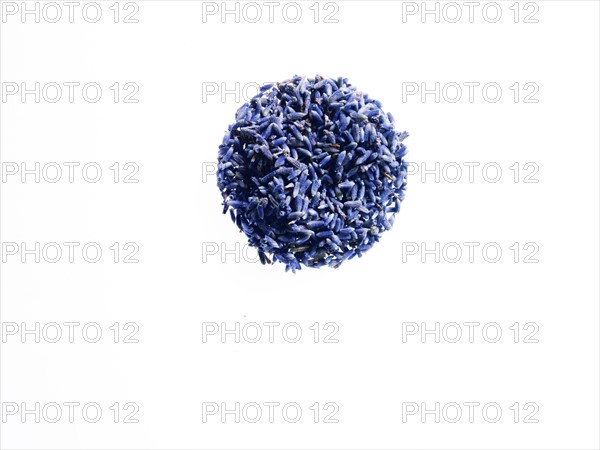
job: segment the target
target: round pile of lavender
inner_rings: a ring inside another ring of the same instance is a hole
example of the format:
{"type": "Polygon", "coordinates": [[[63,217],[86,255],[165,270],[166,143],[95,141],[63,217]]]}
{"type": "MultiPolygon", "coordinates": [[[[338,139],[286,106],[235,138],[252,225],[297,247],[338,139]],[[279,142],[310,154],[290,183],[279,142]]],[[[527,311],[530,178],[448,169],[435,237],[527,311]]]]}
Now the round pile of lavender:
{"type": "Polygon", "coordinates": [[[284,82],[262,86],[258,94],[236,112],[236,123],[230,126],[219,148],[217,180],[223,197],[224,214],[229,210],[233,221],[247,235],[250,245],[257,247],[262,264],[278,261],[284,263],[287,270],[301,269],[301,264],[311,267],[329,266],[337,267],[345,260],[360,256],[378,241],[382,232],[391,228],[405,191],[407,164],[403,159],[407,149],[402,142],[409,134],[394,131],[394,118],[381,110],[381,103],[356,90],[345,78],[331,79],[317,76],[313,79],[297,76],[284,82]]]}

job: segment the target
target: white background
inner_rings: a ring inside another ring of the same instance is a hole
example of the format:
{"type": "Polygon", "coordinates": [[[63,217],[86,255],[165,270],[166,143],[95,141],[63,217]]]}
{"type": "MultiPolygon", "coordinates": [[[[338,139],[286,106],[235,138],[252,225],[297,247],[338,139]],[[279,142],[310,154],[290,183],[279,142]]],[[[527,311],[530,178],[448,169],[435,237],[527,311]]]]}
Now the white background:
{"type": "Polygon", "coordinates": [[[599,448],[598,153],[599,3],[539,1],[533,6],[499,1],[502,16],[495,24],[482,15],[483,1],[469,23],[469,8],[459,1],[462,19],[449,24],[455,13],[440,3],[440,17],[402,14],[424,5],[395,2],[338,1],[333,23],[324,23],[325,4],[315,24],[312,2],[301,2],[302,17],[294,24],[284,19],[280,5],[269,24],[267,6],[259,2],[264,17],[257,23],[203,15],[203,2],[138,1],[137,23],[123,23],[124,7],[116,24],[110,2],[99,2],[104,16],[95,24],[83,19],[80,6],[70,24],[66,5],[59,23],[2,14],[0,80],[4,83],[99,83],[104,93],[97,103],[86,102],[77,88],[71,104],[65,91],[57,103],[18,94],[3,99],[1,114],[1,155],[3,164],[80,163],[73,184],[64,176],[56,184],[14,174],[1,183],[2,243],[79,242],[72,264],[65,253],[57,264],[3,253],[1,318],[3,323],[1,404],[99,403],[104,416],[96,423],[88,423],[77,409],[73,423],[2,414],[1,448],[426,448],[435,449],[500,448],[599,448]],[[242,88],[295,75],[344,76],[394,114],[399,131],[408,130],[409,162],[440,174],[412,173],[397,224],[369,253],[338,268],[285,273],[283,265],[261,266],[228,216],[221,215],[221,200],[212,171],[222,136],[244,98],[242,88]],[[274,422],[236,423],[232,414],[222,424],[218,414],[202,421],[202,403],[298,402],[304,415],[298,423],[288,423],[277,409],[274,422]],[[221,342],[218,335],[202,340],[202,323],[280,322],[274,343],[221,342]],[[435,403],[495,402],[503,409],[500,421],[491,424],[477,408],[471,424],[466,406],[457,424],[431,415],[402,417],[402,408],[410,401],[433,409],[435,403]],[[403,322],[434,324],[478,322],[473,344],[464,336],[458,343],[403,335],[403,322]],[[33,328],[36,322],[79,322],[74,344],[64,337],[57,343],[9,334],[10,322],[33,328]],[[453,90],[440,97],[401,94],[423,82],[428,88],[463,85],[463,98],[452,104],[453,90]],[[421,252],[438,244],[460,243],[464,254],[456,263],[421,252]],[[137,163],[139,183],[114,183],[111,164],[137,163]],[[314,343],[311,324],[336,323],[338,343],[314,343]],[[114,343],[111,324],[137,323],[136,343],[114,343]],[[136,423],[114,423],[111,404],[137,403],[136,423]],[[314,423],[311,404],[337,403],[336,423],[314,423]],[[114,102],[112,84],[136,83],[138,103],[114,102]],[[89,161],[101,165],[104,174],[96,184],[84,181],[80,168],[89,161]],[[102,259],[93,265],[82,258],[81,247],[91,241],[103,247],[102,259]],[[280,330],[288,321],[298,323],[304,333],[299,343],[287,343],[280,330]],[[97,322],[104,334],[96,345],[81,338],[82,324],[97,322]],[[504,334],[497,343],[488,343],[481,333],[484,323],[496,322],[504,334]],[[485,260],[480,249],[487,243],[497,243],[504,253],[496,264],[485,260]],[[503,95],[496,103],[482,97],[481,85],[498,83],[503,95]],[[497,183],[484,178],[481,167],[489,162],[503,170],[497,183]],[[126,242],[138,244],[137,263],[122,263],[126,242]],[[523,404],[537,404],[536,423],[524,423],[523,404]],[[237,91],[241,96],[202,95],[214,85],[237,91]],[[523,343],[528,322],[535,323],[537,343],[523,343]],[[479,83],[471,103],[464,83],[479,83]],[[117,241],[122,248],[117,264],[109,247],[117,241]],[[478,243],[471,263],[464,242],[478,243]],[[478,163],[471,183],[464,163],[478,163]],[[538,89],[525,103],[525,82],[538,89]],[[522,329],[516,344],[511,327],[516,321],[522,329]],[[463,168],[462,178],[452,182],[456,163],[463,168]],[[516,423],[511,404],[520,403],[521,414],[516,423]],[[531,248],[537,249],[533,263],[523,262],[531,248]],[[525,23],[525,16],[535,10],[536,23],[525,23]],[[517,182],[511,166],[521,167],[517,182]],[[516,261],[513,243],[521,248],[516,261]]]}

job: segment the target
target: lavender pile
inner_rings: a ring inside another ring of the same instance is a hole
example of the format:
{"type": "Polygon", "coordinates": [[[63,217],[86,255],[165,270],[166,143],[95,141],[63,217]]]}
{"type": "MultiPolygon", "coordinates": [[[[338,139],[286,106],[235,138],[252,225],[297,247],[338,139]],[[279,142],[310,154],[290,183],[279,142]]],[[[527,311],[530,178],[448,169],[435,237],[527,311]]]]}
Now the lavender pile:
{"type": "Polygon", "coordinates": [[[278,261],[284,263],[287,270],[301,269],[301,264],[310,267],[330,266],[337,267],[344,261],[363,254],[380,238],[382,232],[391,228],[404,196],[406,183],[407,163],[403,159],[407,149],[402,142],[409,134],[395,132],[393,115],[383,112],[380,102],[359,91],[344,78],[333,79],[317,76],[313,79],[297,76],[283,82],[263,86],[258,94],[236,112],[236,123],[230,125],[219,149],[217,181],[223,197],[223,213],[229,212],[234,223],[247,235],[250,245],[257,247],[260,260],[263,264],[278,261]]]}

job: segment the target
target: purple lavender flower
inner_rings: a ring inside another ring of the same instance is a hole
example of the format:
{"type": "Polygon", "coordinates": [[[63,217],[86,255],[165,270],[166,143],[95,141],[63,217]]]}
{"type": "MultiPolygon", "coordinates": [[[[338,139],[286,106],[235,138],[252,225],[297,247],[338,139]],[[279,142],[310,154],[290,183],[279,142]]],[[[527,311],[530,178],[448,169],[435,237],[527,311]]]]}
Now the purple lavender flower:
{"type": "Polygon", "coordinates": [[[284,263],[287,270],[301,269],[301,265],[319,267],[326,265],[337,268],[344,261],[363,254],[379,240],[382,232],[391,228],[404,196],[407,171],[405,139],[409,133],[394,131],[394,117],[381,109],[381,103],[356,90],[345,78],[331,79],[318,76],[311,78],[295,76],[291,79],[262,87],[259,94],[237,110],[235,123],[230,126],[219,148],[217,182],[223,197],[223,213],[229,211],[233,221],[258,250],[260,260],[263,264],[278,261],[284,263]]]}

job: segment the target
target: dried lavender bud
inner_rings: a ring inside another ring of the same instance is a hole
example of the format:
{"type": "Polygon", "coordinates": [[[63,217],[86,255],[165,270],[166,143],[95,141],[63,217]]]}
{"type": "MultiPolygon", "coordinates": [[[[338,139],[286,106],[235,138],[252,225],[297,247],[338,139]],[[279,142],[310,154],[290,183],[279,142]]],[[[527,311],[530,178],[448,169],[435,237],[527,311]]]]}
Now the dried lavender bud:
{"type": "Polygon", "coordinates": [[[361,255],[379,240],[382,232],[391,228],[405,193],[407,164],[403,159],[407,149],[402,142],[409,134],[394,131],[394,118],[381,110],[381,103],[356,90],[345,78],[330,79],[317,76],[313,79],[296,76],[289,80],[262,87],[259,94],[237,110],[235,123],[230,126],[219,148],[217,182],[223,197],[223,214],[229,210],[232,220],[247,235],[250,245],[257,247],[262,264],[278,261],[293,271],[304,265],[310,267],[332,266],[337,268],[343,261],[361,255]]]}

